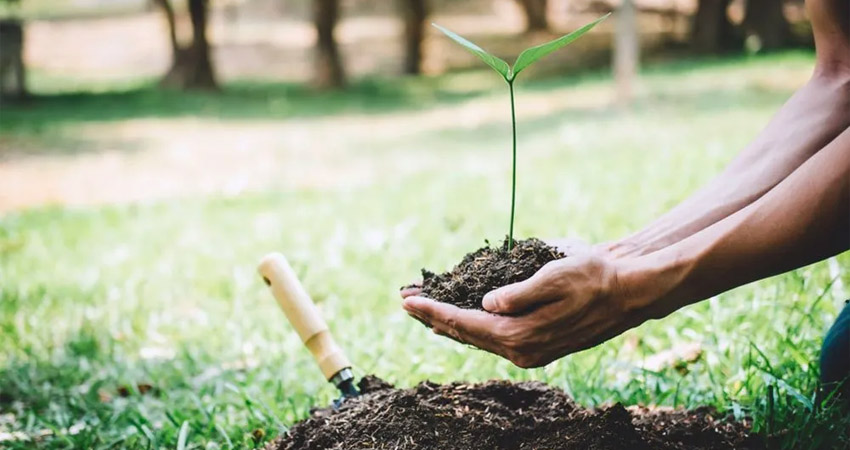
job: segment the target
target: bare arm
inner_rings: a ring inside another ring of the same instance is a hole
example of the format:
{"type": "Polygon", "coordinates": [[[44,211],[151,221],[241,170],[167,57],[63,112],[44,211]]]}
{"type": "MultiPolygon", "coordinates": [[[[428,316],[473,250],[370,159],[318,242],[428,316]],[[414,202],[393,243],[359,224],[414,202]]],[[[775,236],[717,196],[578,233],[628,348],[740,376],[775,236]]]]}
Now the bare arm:
{"type": "Polygon", "coordinates": [[[521,367],[536,367],[573,352],[591,347],[650,319],[662,317],[683,306],[758,279],[812,263],[850,248],[850,83],[850,3],[846,0],[807,0],[818,50],[818,63],[812,80],[791,99],[763,132],[715,181],[642,232],[610,246],[613,252],[582,252],[548,264],[527,280],[497,289],[483,297],[484,311],[466,310],[420,297],[418,288],[402,291],[406,312],[433,327],[434,332],[503,356],[521,367]]]}
{"type": "Polygon", "coordinates": [[[845,0],[807,0],[807,7],[813,26],[817,51],[816,66],[811,80],[791,97],[754,141],[741,152],[722,173],[695,194],[639,232],[604,246],[616,256],[633,256],[646,254],[675,243],[729,216],[755,201],[783,180],[819,150],[850,125],[850,4],[845,0]]]}
{"type": "Polygon", "coordinates": [[[809,264],[850,249],[850,127],[773,189],[753,204],[680,242],[657,252],[626,262],[622,275],[622,284],[647,302],[642,304],[639,299],[633,306],[646,309],[653,316],[665,315],[683,305],[695,302],[743,284],[809,264]],[[662,285],[662,292],[648,284],[662,285]]]}
{"type": "Polygon", "coordinates": [[[675,243],[740,210],[758,199],[784,179],[850,124],[850,77],[816,75],[787,102],[758,137],[735,158],[721,174],[692,196],[642,230],[610,245],[609,249],[618,256],[642,255],[675,243]]]}
{"type": "Polygon", "coordinates": [[[565,355],[594,346],[650,319],[663,317],[681,307],[743,284],[811,263],[850,248],[850,129],[847,129],[757,201],[678,243],[644,256],[615,259],[602,253],[590,252],[549,263],[530,279],[501,288],[486,295],[482,306],[489,312],[511,315],[498,315],[476,310],[464,310],[413,295],[405,298],[404,307],[411,315],[432,326],[435,332],[501,355],[522,367],[541,366],[565,355]]]}

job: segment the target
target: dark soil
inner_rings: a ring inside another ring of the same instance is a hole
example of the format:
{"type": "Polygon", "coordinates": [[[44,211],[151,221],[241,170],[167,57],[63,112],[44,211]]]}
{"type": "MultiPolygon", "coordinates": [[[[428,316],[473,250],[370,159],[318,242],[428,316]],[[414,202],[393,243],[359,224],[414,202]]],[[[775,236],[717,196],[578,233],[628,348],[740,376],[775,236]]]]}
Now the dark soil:
{"type": "Polygon", "coordinates": [[[579,407],[562,391],[538,382],[513,383],[505,381],[492,381],[480,384],[455,383],[446,385],[424,382],[411,389],[396,389],[376,377],[368,376],[359,385],[363,395],[347,400],[335,411],[330,408],[315,410],[308,419],[294,425],[286,435],[269,444],[267,450],[324,449],[538,449],[761,449],[766,447],[758,437],[750,434],[747,425],[725,419],[709,407],[690,411],[665,409],[625,408],[619,404],[605,408],[589,410],[579,407]]]}
{"type": "Polygon", "coordinates": [[[499,248],[484,247],[466,255],[460,263],[449,272],[439,274],[435,274],[425,269],[422,270],[423,282],[423,296],[439,301],[452,304],[465,309],[482,309],[481,302],[485,294],[497,288],[529,278],[547,263],[567,256],[557,249],[536,238],[515,241],[512,250],[507,252],[507,239],[499,248]]]}

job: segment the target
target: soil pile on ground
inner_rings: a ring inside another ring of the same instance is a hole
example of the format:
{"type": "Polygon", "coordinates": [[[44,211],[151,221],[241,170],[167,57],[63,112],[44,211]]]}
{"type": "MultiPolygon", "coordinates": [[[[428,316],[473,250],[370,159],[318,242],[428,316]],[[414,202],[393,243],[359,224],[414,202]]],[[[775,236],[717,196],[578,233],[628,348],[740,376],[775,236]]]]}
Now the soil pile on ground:
{"type": "Polygon", "coordinates": [[[522,382],[492,381],[480,384],[455,383],[446,385],[424,382],[411,389],[396,389],[375,377],[365,377],[360,384],[363,396],[346,400],[336,411],[330,408],[312,411],[311,417],[294,425],[286,435],[268,445],[267,450],[361,449],[579,449],[583,450],[620,449],[758,449],[765,448],[758,437],[751,435],[745,425],[720,418],[713,409],[705,408],[692,411],[625,408],[621,405],[592,410],[580,408],[562,391],[538,382],[522,382]]]}
{"type": "Polygon", "coordinates": [[[452,304],[465,309],[482,309],[481,302],[485,294],[497,288],[529,278],[548,262],[566,257],[557,249],[536,238],[515,241],[512,249],[507,251],[507,239],[499,248],[484,247],[466,255],[460,263],[450,272],[435,274],[425,269],[422,270],[423,282],[423,296],[439,301],[452,304]]]}

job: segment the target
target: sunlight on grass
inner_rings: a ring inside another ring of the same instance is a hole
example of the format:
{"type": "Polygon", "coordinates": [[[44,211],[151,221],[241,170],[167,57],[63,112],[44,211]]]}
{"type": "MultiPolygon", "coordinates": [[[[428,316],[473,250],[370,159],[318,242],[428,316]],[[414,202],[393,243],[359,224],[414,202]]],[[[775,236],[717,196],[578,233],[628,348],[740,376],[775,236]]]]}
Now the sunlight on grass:
{"type": "MultiPolygon", "coordinates": [[[[605,344],[534,370],[521,370],[500,359],[435,336],[400,310],[397,289],[417,276],[420,267],[446,268],[487,239],[498,241],[507,226],[506,201],[509,197],[509,128],[495,120],[464,126],[448,126],[386,138],[373,129],[346,150],[364,160],[394,157],[393,162],[413,161],[418,166],[401,177],[388,173],[355,186],[285,187],[229,198],[185,198],[152,204],[75,209],[45,208],[0,216],[0,418],[0,433],[21,432],[48,448],[173,447],[185,422],[188,448],[225,448],[257,445],[251,431],[263,429],[267,440],[334,395],[254,271],[260,256],[274,250],[285,252],[354,363],[358,376],[373,372],[403,387],[428,379],[440,382],[499,378],[543,380],[564,389],[585,405],[615,402],[694,407],[708,403],[739,417],[751,416],[761,431],[769,420],[791,429],[785,445],[816,448],[829,431],[802,442],[792,440],[835,422],[808,413],[802,398],[811,398],[817,379],[816,354],[841,301],[830,289],[833,280],[825,263],[735,290],[643,326],[605,344]],[[647,359],[683,343],[699,348],[692,363],[648,368],[647,359]],[[768,412],[768,385],[776,395],[774,410],[768,412]],[[142,383],[154,388],[142,394],[142,383]]],[[[592,241],[612,239],[644,224],[709,179],[758,131],[793,90],[793,81],[759,85],[765,69],[797,81],[811,63],[808,55],[777,56],[772,59],[740,60],[718,67],[712,63],[682,73],[675,67],[652,70],[645,81],[646,92],[632,113],[615,111],[604,105],[558,109],[544,116],[520,120],[517,236],[580,236],[592,241]]],[[[603,89],[604,78],[583,81],[559,80],[528,88],[530,103],[536,95],[567,99],[603,89]]],[[[338,94],[341,109],[326,117],[328,127],[358,108],[360,93],[338,94]]],[[[430,99],[421,109],[459,107],[494,101],[486,96],[460,100],[430,99]]],[[[33,443],[13,439],[2,445],[25,448],[33,443]]],[[[397,114],[419,113],[403,100],[397,114]]]]}

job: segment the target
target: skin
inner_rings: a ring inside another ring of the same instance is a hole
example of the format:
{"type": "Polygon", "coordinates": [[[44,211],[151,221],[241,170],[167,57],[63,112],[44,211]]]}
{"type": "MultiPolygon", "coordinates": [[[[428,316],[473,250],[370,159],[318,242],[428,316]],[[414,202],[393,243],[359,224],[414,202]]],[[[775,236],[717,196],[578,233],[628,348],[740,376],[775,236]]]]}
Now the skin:
{"type": "Polygon", "coordinates": [[[740,210],[758,199],[779,183],[850,125],[850,36],[850,3],[845,0],[809,0],[806,4],[813,27],[817,53],[816,64],[811,79],[790,98],[764,129],[715,179],[689,198],[642,230],[630,236],[602,247],[618,256],[643,255],[663,248],[689,236],[740,210]]]}
{"type": "Polygon", "coordinates": [[[810,81],[793,95],[762,132],[718,177],[684,202],[642,230],[619,241],[592,246],[573,240],[554,241],[570,257],[549,263],[528,280],[497,289],[483,297],[484,311],[465,310],[419,296],[420,288],[402,289],[403,307],[414,318],[432,327],[434,332],[505,357],[521,368],[537,367],[574,352],[590,348],[648,320],[659,319],[683,307],[744,284],[810,264],[850,249],[850,3],[845,0],[808,0],[807,5],[814,30],[817,52],[816,66],[810,81]]]}

